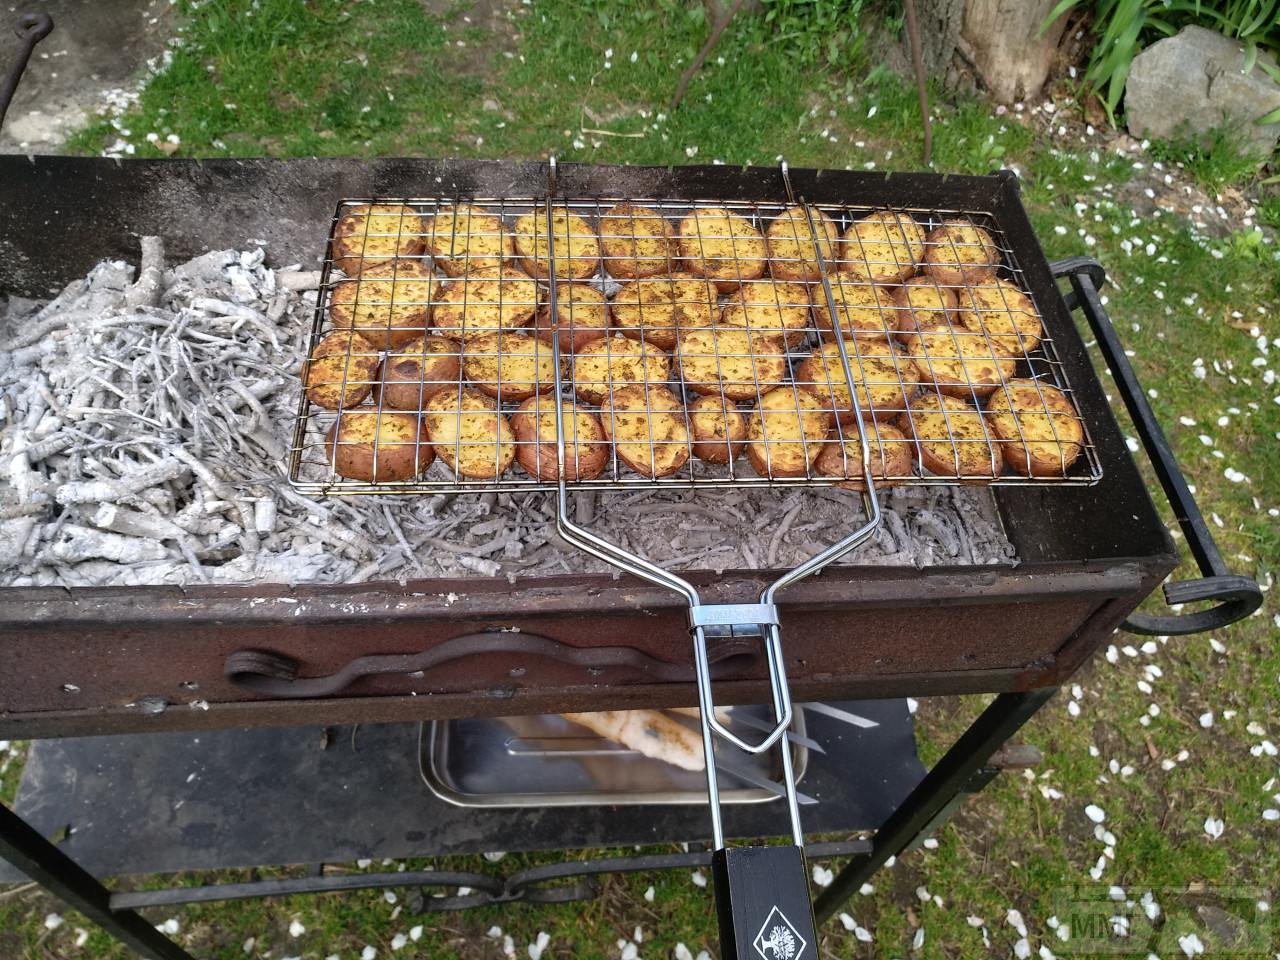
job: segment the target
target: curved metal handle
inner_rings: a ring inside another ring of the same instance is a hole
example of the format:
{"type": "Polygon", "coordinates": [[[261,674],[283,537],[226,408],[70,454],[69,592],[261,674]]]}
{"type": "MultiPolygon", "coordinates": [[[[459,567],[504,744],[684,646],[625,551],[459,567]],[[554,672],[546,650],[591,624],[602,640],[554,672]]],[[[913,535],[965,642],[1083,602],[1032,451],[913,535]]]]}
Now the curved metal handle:
{"type": "MultiPolygon", "coordinates": [[[[630,647],[576,647],[534,634],[495,631],[471,634],[453,638],[417,654],[370,655],[356,658],[331,675],[299,678],[300,663],[294,657],[268,650],[246,649],[230,654],[225,661],[224,676],[239,687],[273,698],[292,699],[328,696],[340,692],[363,676],[420,672],[466,657],[502,653],[544,657],[592,671],[613,668],[629,669],[643,675],[644,679],[661,682],[687,682],[694,679],[694,670],[688,664],[663,661],[630,647]]],[[[718,642],[711,655],[718,675],[739,674],[758,662],[758,655],[748,641],[727,638],[718,642]]]]}
{"type": "Polygon", "coordinates": [[[15,34],[23,43],[18,55],[0,87],[0,126],[2,126],[7,110],[35,46],[51,32],[54,25],[51,17],[47,13],[27,13],[20,16],[15,26],[15,34]]]}
{"type": "Polygon", "coordinates": [[[1052,275],[1069,279],[1072,289],[1064,298],[1069,309],[1080,308],[1086,317],[1153,466],[1203,577],[1196,579],[1165,584],[1164,595],[1169,605],[1217,600],[1217,605],[1209,609],[1170,615],[1131,614],[1120,626],[1136,634],[1183,635],[1219,629],[1251,615],[1262,603],[1262,593],[1255,580],[1232,573],[1225,564],[1171,448],[1151,408],[1098,293],[1107,279],[1102,265],[1089,257],[1074,257],[1051,264],[1052,275]]]}

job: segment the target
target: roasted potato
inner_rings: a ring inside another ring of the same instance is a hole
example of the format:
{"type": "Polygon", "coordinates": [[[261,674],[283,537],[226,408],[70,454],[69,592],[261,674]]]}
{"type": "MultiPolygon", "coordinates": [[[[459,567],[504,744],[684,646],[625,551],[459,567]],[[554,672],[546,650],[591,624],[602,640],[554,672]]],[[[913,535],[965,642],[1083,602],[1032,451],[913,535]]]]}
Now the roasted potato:
{"type": "Polygon", "coordinates": [[[462,340],[498,330],[518,328],[526,325],[532,320],[538,303],[539,292],[537,283],[522,271],[515,268],[504,268],[499,271],[474,272],[445,284],[431,313],[432,324],[443,335],[462,340]]]}
{"type": "Polygon", "coordinates": [[[434,455],[418,417],[412,414],[364,408],[342,413],[326,434],[326,455],[337,474],[346,478],[376,483],[402,481],[418,475],[431,465],[434,455]]]}
{"type": "Polygon", "coordinates": [[[690,434],[680,399],[663,385],[652,384],[617,388],[601,407],[600,418],[606,434],[613,442],[619,460],[638,473],[654,479],[675,473],[687,462],[690,452],[690,434]]]}
{"type": "MultiPolygon", "coordinates": [[[[914,367],[908,359],[897,357],[887,345],[878,351],[868,351],[865,346],[850,340],[845,342],[845,350],[856,391],[856,395],[863,419],[887,420],[898,416],[906,410],[908,401],[916,392],[914,367]]],[[[854,422],[853,399],[840,356],[838,342],[825,344],[801,362],[795,372],[795,384],[820,399],[826,409],[833,412],[838,422],[845,424],[854,422]]]]}
{"type": "Polygon", "coordinates": [[[463,371],[468,381],[484,393],[505,402],[517,402],[555,388],[557,379],[552,348],[522,331],[504,331],[469,338],[463,345],[463,371]]]}
{"type": "Polygon", "coordinates": [[[764,237],[748,219],[725,208],[701,208],[686,216],[680,223],[678,249],[688,271],[712,280],[722,292],[731,291],[744,281],[758,279],[764,274],[768,261],[764,237]]]}
{"type": "Polygon", "coordinates": [[[714,284],[703,278],[685,273],[677,273],[669,276],[638,279],[623,284],[613,297],[611,308],[614,325],[620,333],[632,339],[643,340],[663,350],[673,350],[679,337],[685,330],[710,326],[717,321],[717,291],[714,284]]]}
{"type": "Polygon", "coordinates": [[[628,385],[663,384],[670,376],[671,360],[668,354],[654,347],[619,336],[612,336],[589,344],[571,358],[565,358],[566,366],[571,366],[573,387],[578,396],[587,402],[600,405],[612,391],[628,385]]]}
{"type": "Polygon", "coordinates": [[[928,233],[924,258],[924,272],[943,284],[985,283],[995,275],[995,269],[1000,261],[999,251],[988,231],[965,220],[948,220],[928,233]]]}
{"type": "Polygon", "coordinates": [[[1015,285],[1003,280],[987,280],[981,285],[962,288],[958,293],[959,304],[955,319],[967,330],[984,335],[999,349],[1016,356],[1030,352],[1039,345],[1042,331],[1041,322],[1032,300],[1015,285]]]}
{"type": "Polygon", "coordinates": [[[477,389],[464,387],[457,390],[438,393],[427,402],[424,420],[427,434],[437,455],[461,478],[488,480],[498,478],[511,465],[515,455],[515,436],[508,418],[500,413],[495,401],[477,389]]]}
{"type": "Polygon", "coordinates": [[[558,283],[556,287],[556,311],[553,317],[549,298],[544,300],[535,317],[533,335],[550,346],[553,338],[558,337],[562,354],[574,353],[589,343],[608,336],[609,314],[608,301],[600,291],[581,283],[558,283]]]}
{"type": "Polygon", "coordinates": [[[759,475],[773,479],[808,476],[810,468],[827,440],[832,421],[829,413],[822,409],[822,403],[811,394],[791,386],[783,386],[766,393],[749,416],[747,456],[752,466],[759,475]]]}
{"type": "Polygon", "coordinates": [[[987,395],[1015,375],[1017,361],[979,333],[974,333],[962,327],[936,326],[909,332],[904,338],[905,349],[916,369],[921,383],[934,383],[940,391],[962,398],[987,395]]]}
{"type": "Polygon", "coordinates": [[[726,300],[720,315],[720,323],[747,329],[758,338],[770,339],[782,347],[793,347],[803,342],[810,324],[810,290],[805,284],[764,279],[745,283],[726,300]]]}
{"type": "Polygon", "coordinates": [[[456,388],[460,378],[461,348],[457,342],[441,336],[427,335],[390,351],[385,358],[377,391],[381,403],[392,408],[418,411],[434,394],[456,388]]]}
{"type": "MultiPolygon", "coordinates": [[[[598,271],[600,266],[600,243],[590,224],[580,217],[561,209],[552,211],[557,281],[585,279],[598,271]]],[[[541,211],[522,216],[516,221],[513,232],[516,251],[526,271],[532,276],[542,279],[549,279],[551,266],[546,213],[541,211]]]]}
{"type": "MultiPolygon", "coordinates": [[[[896,485],[913,476],[914,444],[897,426],[880,422],[866,422],[864,427],[869,449],[870,475],[877,489],[896,485]]],[[[855,425],[844,430],[844,436],[825,445],[815,462],[815,471],[825,476],[842,478],[849,482],[836,485],[857,490],[865,489],[862,445],[855,425]]]]}
{"type": "Polygon", "coordinates": [[[424,251],[422,219],[414,208],[397,204],[352,205],[339,218],[334,230],[332,253],[335,265],[350,277],[395,258],[420,256],[424,251]]]}
{"type": "Polygon", "coordinates": [[[1081,454],[1084,437],[1083,426],[1071,401],[1062,390],[1047,382],[1015,378],[993,393],[987,404],[987,423],[997,438],[1005,463],[1025,476],[1062,476],[1081,454]]]}
{"type": "Polygon", "coordinates": [[[435,215],[424,218],[425,250],[448,276],[457,277],[471,271],[497,270],[515,256],[514,244],[510,234],[500,217],[468,204],[442,207],[435,215]]]}
{"type": "Polygon", "coordinates": [[[328,409],[349,409],[357,406],[371,393],[380,359],[379,351],[369,340],[357,333],[347,330],[340,330],[329,334],[319,343],[304,366],[302,378],[307,397],[314,403],[328,409]]]}
{"type": "Polygon", "coordinates": [[[968,482],[983,483],[999,476],[1003,468],[1003,459],[999,445],[995,444],[981,413],[967,401],[941,393],[925,393],[914,400],[909,410],[898,419],[897,424],[904,434],[913,437],[918,447],[921,465],[935,475],[956,478],[968,482]]]}
{"type": "Polygon", "coordinates": [[[364,336],[380,349],[390,349],[404,344],[421,336],[427,325],[431,301],[437,289],[437,281],[421,261],[399,259],[368,265],[358,278],[340,281],[333,287],[329,300],[329,317],[335,328],[352,329],[364,336]]]}
{"type": "Polygon", "coordinates": [[[896,317],[894,325],[901,336],[921,328],[951,324],[957,305],[956,289],[940,285],[932,276],[922,274],[910,279],[892,291],[890,298],[896,317]]]}
{"type": "Polygon", "coordinates": [[[925,231],[910,214],[885,210],[875,212],[853,222],[845,233],[841,243],[841,260],[838,266],[839,271],[856,275],[880,284],[893,285],[904,281],[914,273],[923,259],[925,243],[925,231]]]}
{"type": "Polygon", "coordinates": [[[605,268],[610,275],[621,280],[653,276],[671,271],[676,254],[674,232],[671,225],[656,209],[621,202],[605,213],[600,219],[600,237],[605,268]]]}
{"type": "MultiPolygon", "coordinates": [[[[516,440],[516,460],[525,471],[539,480],[557,481],[559,477],[555,404],[552,397],[529,397],[510,418],[516,440]]],[[[595,414],[581,409],[575,411],[571,402],[565,401],[561,420],[565,446],[565,481],[590,480],[599,477],[609,462],[609,442],[600,420],[595,414]]]]}
{"type": "MultiPolygon", "coordinates": [[[[896,315],[893,310],[893,289],[872,282],[860,275],[846,272],[838,272],[831,275],[828,282],[843,336],[887,341],[895,329],[896,315]]],[[[816,325],[823,340],[834,341],[837,337],[833,326],[825,289],[821,284],[813,284],[810,291],[816,325]]]]}
{"type": "Polygon", "coordinates": [[[705,462],[720,464],[730,463],[738,457],[745,446],[747,434],[747,419],[733,402],[722,396],[699,396],[687,409],[689,425],[694,442],[692,448],[694,455],[705,462]]]}
{"type": "Polygon", "coordinates": [[[805,207],[793,206],[786,209],[771,222],[765,234],[771,274],[776,280],[793,281],[817,281],[823,272],[814,249],[815,231],[810,228],[809,216],[811,216],[819,240],[822,262],[830,269],[835,258],[840,229],[827,213],[810,206],[807,217],[805,207]]]}
{"type": "Polygon", "coordinates": [[[786,358],[779,346],[771,340],[754,337],[747,331],[737,327],[719,325],[687,332],[681,340],[677,355],[680,375],[689,389],[700,394],[724,396],[732,400],[753,400],[787,377],[786,358]]]}

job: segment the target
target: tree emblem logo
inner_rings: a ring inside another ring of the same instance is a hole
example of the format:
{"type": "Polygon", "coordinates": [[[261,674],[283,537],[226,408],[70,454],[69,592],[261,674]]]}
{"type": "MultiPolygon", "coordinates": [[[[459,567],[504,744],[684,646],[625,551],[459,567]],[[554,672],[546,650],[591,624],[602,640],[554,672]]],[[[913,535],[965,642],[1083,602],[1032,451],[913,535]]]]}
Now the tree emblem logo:
{"type": "Polygon", "coordinates": [[[799,960],[808,944],[777,906],[774,906],[766,919],[753,943],[754,948],[763,960],[799,960]]]}

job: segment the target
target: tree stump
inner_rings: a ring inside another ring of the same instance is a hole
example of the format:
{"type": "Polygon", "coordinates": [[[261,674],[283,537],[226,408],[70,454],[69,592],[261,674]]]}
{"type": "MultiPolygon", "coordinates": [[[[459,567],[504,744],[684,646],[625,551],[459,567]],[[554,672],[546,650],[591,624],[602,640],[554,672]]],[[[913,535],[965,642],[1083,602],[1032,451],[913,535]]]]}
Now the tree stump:
{"type": "Polygon", "coordinates": [[[917,0],[921,31],[923,59],[927,74],[951,87],[968,82],[981,85],[999,102],[1024,101],[1038,95],[1047,78],[1068,17],[1062,16],[1040,36],[1036,34],[1055,4],[1055,0],[917,0]]]}

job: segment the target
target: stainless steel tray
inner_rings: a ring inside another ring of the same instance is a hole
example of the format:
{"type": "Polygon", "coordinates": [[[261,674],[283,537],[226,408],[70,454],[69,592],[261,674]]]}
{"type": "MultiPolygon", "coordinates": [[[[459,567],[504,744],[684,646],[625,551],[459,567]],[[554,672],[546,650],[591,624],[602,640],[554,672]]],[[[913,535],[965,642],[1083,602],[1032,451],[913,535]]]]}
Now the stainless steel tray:
{"type": "MultiPolygon", "coordinates": [[[[645,756],[592,733],[556,714],[534,716],[436,721],[420,725],[419,762],[421,777],[434,795],[451,804],[470,807],[585,806],[705,804],[707,800],[706,772],[686,770],[645,756]]],[[[719,768],[722,803],[764,803],[781,797],[734,774],[734,768],[777,784],[781,792],[781,763],[776,751],[752,756],[718,740],[715,751],[724,758],[719,768]]],[[[809,749],[790,743],[795,780],[798,784],[806,773],[809,749]]],[[[767,706],[734,707],[771,724],[767,706]]],[[[796,710],[790,731],[805,735],[803,712],[796,710]]],[[[759,732],[737,723],[739,735],[759,737],[759,732]]]]}

